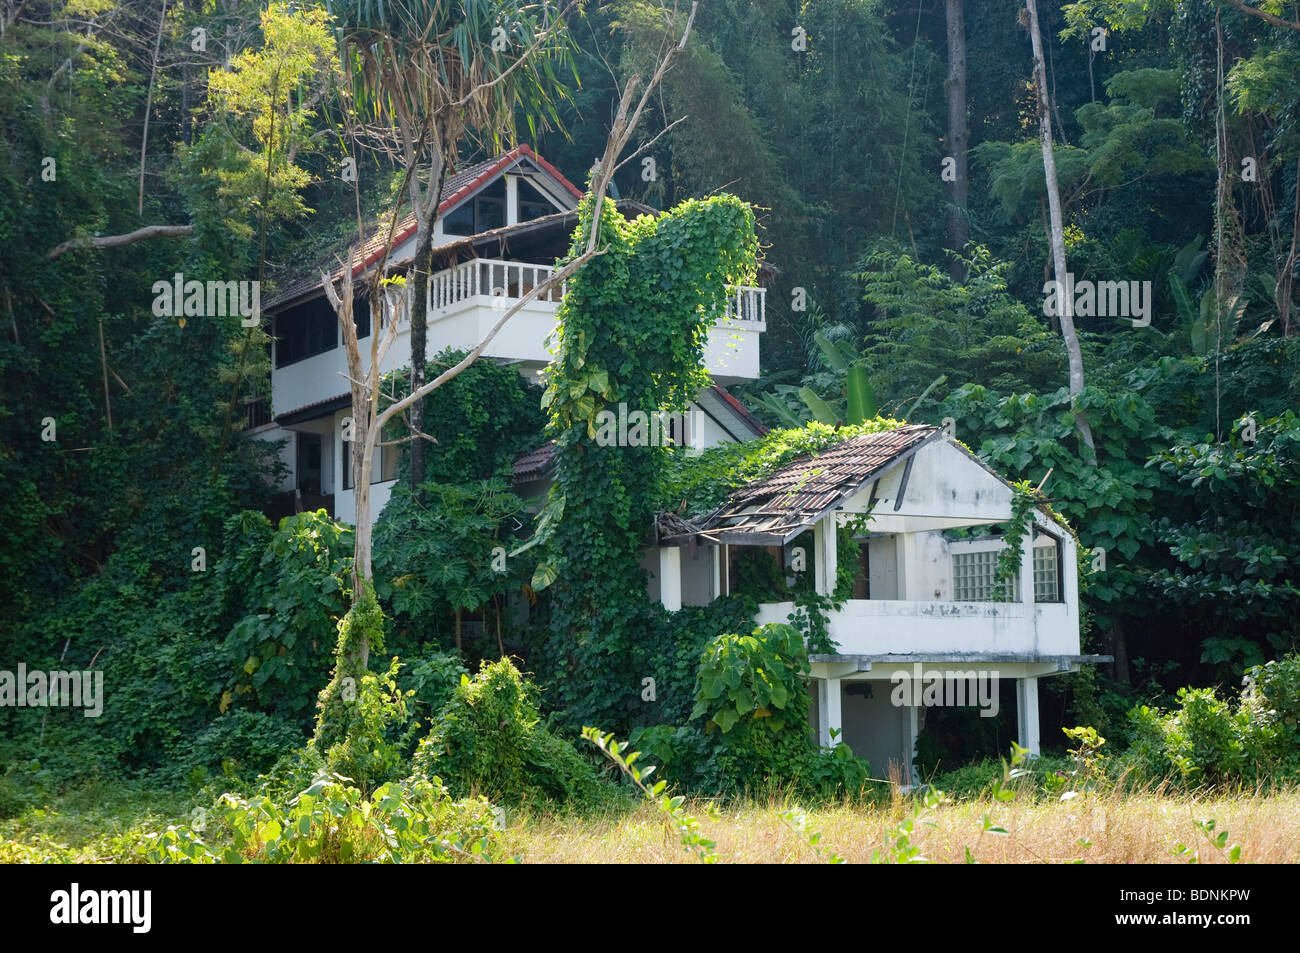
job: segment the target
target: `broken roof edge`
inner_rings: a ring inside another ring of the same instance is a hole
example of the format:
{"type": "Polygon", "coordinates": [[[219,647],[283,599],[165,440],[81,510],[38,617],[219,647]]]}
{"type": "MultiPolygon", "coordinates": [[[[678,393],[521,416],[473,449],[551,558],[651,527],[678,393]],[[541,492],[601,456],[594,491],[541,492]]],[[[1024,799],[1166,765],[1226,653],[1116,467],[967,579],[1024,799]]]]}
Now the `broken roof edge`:
{"type": "MultiPolygon", "coordinates": [[[[862,437],[893,433],[908,427],[928,427],[932,432],[898,453],[879,468],[868,473],[852,488],[837,492],[835,500],[812,515],[801,515],[798,522],[769,524],[759,531],[748,532],[712,522],[727,509],[737,491],[772,479],[786,469],[833,451],[845,442],[841,441],[792,460],[761,477],[734,489],[719,507],[691,522],[674,513],[658,513],[655,518],[655,538],[661,546],[686,546],[692,541],[702,541],[713,544],[765,546],[783,545],[812,527],[829,513],[840,508],[844,501],[906,462],[924,447],[939,442],[953,446],[1002,485],[1013,488],[1014,484],[959,441],[932,425],[902,423],[896,428],[845,438],[846,441],[862,437]],[[671,517],[676,526],[668,523],[664,517],[671,517]]],[[[1077,534],[1068,521],[1045,502],[1037,502],[1034,508],[1046,521],[1078,540],[1077,534]]]]}
{"type": "Polygon", "coordinates": [[[768,433],[769,429],[746,407],[723,386],[715,382],[712,385],[712,390],[726,403],[743,423],[757,436],[762,436],[768,433]]]}
{"type": "Polygon", "coordinates": [[[943,431],[934,425],[897,422],[897,426],[866,433],[853,433],[817,450],[794,457],[765,474],[731,490],[724,501],[712,510],[692,520],[673,512],[661,511],[654,516],[653,537],[660,546],[684,546],[695,540],[704,540],[713,544],[744,545],[783,545],[814,526],[817,521],[842,504],[844,500],[898,465],[903,464],[924,446],[936,440],[943,431]],[[864,438],[881,438],[907,429],[929,432],[901,449],[882,465],[864,475],[852,488],[837,494],[834,502],[822,508],[810,519],[804,517],[797,523],[780,524],[757,531],[746,532],[714,522],[724,513],[740,491],[774,479],[790,468],[807,465],[819,457],[836,451],[849,441],[864,438]]]}

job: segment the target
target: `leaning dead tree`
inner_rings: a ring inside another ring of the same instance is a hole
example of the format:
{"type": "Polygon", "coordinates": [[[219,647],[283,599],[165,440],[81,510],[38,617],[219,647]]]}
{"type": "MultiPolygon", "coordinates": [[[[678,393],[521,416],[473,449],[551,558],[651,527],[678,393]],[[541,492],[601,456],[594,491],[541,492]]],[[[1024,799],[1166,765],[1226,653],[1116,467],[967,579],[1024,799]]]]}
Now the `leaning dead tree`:
{"type": "Polygon", "coordinates": [[[1051,124],[1051,111],[1041,35],[1035,0],[1026,0],[1027,24],[1033,52],[1035,84],[1037,91],[1037,109],[1050,219],[1049,234],[1061,331],[1066,346],[1069,370],[1069,392],[1074,402],[1075,423],[1086,450],[1087,462],[1096,466],[1096,455],[1093,437],[1086,411],[1077,403],[1085,388],[1084,368],[1080,346],[1073,319],[1073,302],[1066,289],[1070,287],[1067,276],[1061,200],[1055,163],[1051,124]]]}
{"type": "MultiPolygon", "coordinates": [[[[693,2],[681,38],[675,43],[668,41],[657,57],[655,70],[643,87],[641,76],[632,74],[624,86],[603,154],[593,171],[588,200],[592,204],[588,230],[578,254],[533,287],[504,312],[481,341],[456,364],[380,410],[380,368],[396,340],[406,305],[406,289],[384,280],[384,269],[395,238],[395,229],[390,226],[385,253],[370,276],[371,343],[369,364],[363,363],[354,316],[354,253],[345,265],[338,287],[328,275],[323,275],[325,292],[342,326],[351,395],[353,434],[351,463],[355,496],[354,601],[359,597],[362,581],[372,579],[371,553],[373,529],[369,478],[376,448],[384,444],[381,438],[386,424],[472,365],[514,315],[538,298],[548,298],[591,259],[605,252],[597,246],[605,198],[614,173],[655,141],[657,136],[620,160],[655,90],[679,53],[686,47],[698,4],[693,2]],[[377,318],[386,315],[381,335],[377,318]]],[[[418,439],[424,435],[416,433],[402,440],[418,439]]]]}

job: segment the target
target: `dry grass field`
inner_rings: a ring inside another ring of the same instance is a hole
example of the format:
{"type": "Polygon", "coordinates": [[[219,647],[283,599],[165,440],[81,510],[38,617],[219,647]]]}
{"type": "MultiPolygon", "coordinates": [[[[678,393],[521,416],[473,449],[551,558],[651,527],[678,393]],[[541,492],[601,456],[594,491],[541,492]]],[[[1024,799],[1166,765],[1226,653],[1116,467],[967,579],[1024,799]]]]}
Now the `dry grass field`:
{"type": "MultiPolygon", "coordinates": [[[[1241,863],[1300,863],[1300,791],[1203,797],[1147,791],[1134,794],[1085,795],[1063,803],[1040,799],[1006,802],[978,799],[939,805],[919,818],[909,839],[925,860],[942,863],[965,863],[967,847],[979,863],[1038,863],[1139,864],[1188,863],[1193,854],[1176,852],[1180,843],[1193,852],[1200,863],[1228,863],[1230,848],[1239,844],[1241,863]],[[1216,832],[1228,831],[1226,848],[1216,847],[1197,823],[1213,818],[1216,832]],[[1008,833],[983,832],[985,818],[1008,833]]],[[[897,797],[892,804],[830,807],[807,812],[807,829],[822,833],[816,848],[780,816],[793,805],[780,802],[722,809],[715,820],[704,816],[706,804],[689,802],[684,806],[699,817],[701,834],[715,842],[719,862],[768,863],[825,863],[832,851],[850,863],[869,863],[877,850],[887,859],[898,825],[913,814],[912,801],[897,797]]],[[[661,863],[694,862],[655,808],[645,803],[624,814],[585,818],[526,815],[511,819],[506,832],[507,852],[527,863],[661,863]]]]}
{"type": "MultiPolygon", "coordinates": [[[[1186,864],[1194,858],[1202,864],[1229,864],[1233,847],[1240,847],[1240,863],[1300,863],[1300,788],[1203,796],[1158,790],[1085,794],[1063,802],[1027,790],[1007,802],[985,797],[955,800],[922,810],[919,799],[897,795],[872,802],[803,808],[781,797],[720,806],[712,818],[708,802],[688,801],[683,807],[699,819],[699,833],[714,842],[718,862],[767,863],[825,863],[835,854],[850,863],[898,862],[908,847],[918,850],[913,859],[947,864],[967,862],[967,848],[978,863],[1186,864]],[[1228,832],[1221,848],[1197,825],[1213,819],[1215,835],[1228,832]],[[790,811],[804,817],[805,833],[798,831],[790,811]],[[899,828],[915,817],[910,835],[899,828]]],[[[0,821],[0,863],[97,863],[133,861],[131,847],[143,832],[187,821],[191,803],[182,796],[153,796],[145,790],[109,788],[80,792],[48,807],[0,821]]],[[[683,848],[676,833],[652,804],[644,803],[587,814],[521,810],[507,813],[496,856],[528,863],[695,863],[699,859],[683,848]]]]}

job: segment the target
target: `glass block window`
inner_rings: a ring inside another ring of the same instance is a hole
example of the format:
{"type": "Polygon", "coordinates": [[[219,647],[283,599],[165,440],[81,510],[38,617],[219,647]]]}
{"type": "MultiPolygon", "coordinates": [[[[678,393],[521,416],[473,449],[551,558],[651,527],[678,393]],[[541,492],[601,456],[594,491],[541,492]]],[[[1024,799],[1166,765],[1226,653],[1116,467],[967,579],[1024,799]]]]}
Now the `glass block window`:
{"type": "Polygon", "coordinates": [[[1018,596],[1015,580],[1010,580],[995,592],[994,579],[997,571],[998,551],[961,552],[953,554],[953,600],[961,602],[1000,601],[1016,601],[1018,596]]]}
{"type": "Polygon", "coordinates": [[[1061,602],[1061,597],[1059,580],[1058,545],[1034,546],[1033,553],[1034,602],[1061,602]]]}

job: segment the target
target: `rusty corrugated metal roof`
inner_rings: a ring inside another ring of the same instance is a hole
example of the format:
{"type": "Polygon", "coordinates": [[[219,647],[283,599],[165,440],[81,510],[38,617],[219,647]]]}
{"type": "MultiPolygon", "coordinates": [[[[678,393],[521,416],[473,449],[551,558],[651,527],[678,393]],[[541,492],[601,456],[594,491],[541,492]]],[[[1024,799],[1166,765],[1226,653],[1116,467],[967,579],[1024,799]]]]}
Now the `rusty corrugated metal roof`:
{"type": "Polygon", "coordinates": [[[554,465],[556,449],[554,441],[550,441],[542,446],[516,457],[513,463],[513,471],[516,481],[525,481],[538,478],[550,470],[554,465]]]}
{"type": "Polygon", "coordinates": [[[719,509],[704,521],[697,535],[713,539],[743,544],[748,536],[758,545],[788,539],[811,526],[828,510],[860,489],[888,466],[909,456],[939,433],[939,428],[928,425],[908,425],[888,431],[852,437],[818,454],[799,458],[764,478],[737,489],[719,509]]]}

